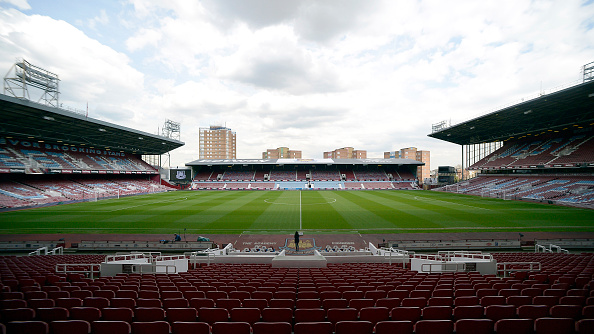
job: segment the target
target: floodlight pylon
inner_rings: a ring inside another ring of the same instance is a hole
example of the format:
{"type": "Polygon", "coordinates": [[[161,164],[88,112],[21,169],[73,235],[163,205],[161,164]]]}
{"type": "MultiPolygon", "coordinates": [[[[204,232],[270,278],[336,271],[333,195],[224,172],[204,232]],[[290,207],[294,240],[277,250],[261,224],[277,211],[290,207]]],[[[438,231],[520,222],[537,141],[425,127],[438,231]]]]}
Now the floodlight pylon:
{"type": "Polygon", "coordinates": [[[37,102],[54,107],[59,107],[59,79],[58,75],[42,68],[34,65],[23,59],[18,59],[11,67],[9,71],[4,78],[4,94],[15,97],[20,99],[31,100],[31,96],[29,90],[31,87],[41,91],[41,96],[37,102]]]}

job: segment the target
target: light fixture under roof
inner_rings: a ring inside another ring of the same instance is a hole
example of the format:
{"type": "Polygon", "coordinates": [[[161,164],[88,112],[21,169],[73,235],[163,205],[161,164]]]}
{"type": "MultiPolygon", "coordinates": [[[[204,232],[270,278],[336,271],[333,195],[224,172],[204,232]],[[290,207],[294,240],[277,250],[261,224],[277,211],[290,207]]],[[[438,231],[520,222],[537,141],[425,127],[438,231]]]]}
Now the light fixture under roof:
{"type": "Polygon", "coordinates": [[[102,128],[97,129],[102,132],[106,132],[106,130],[102,128]]]}
{"type": "Polygon", "coordinates": [[[532,110],[528,110],[523,113],[524,114],[526,115],[532,113],[532,110]]]}
{"type": "Polygon", "coordinates": [[[54,121],[55,119],[55,118],[48,116],[43,116],[43,119],[51,121],[54,121]]]}

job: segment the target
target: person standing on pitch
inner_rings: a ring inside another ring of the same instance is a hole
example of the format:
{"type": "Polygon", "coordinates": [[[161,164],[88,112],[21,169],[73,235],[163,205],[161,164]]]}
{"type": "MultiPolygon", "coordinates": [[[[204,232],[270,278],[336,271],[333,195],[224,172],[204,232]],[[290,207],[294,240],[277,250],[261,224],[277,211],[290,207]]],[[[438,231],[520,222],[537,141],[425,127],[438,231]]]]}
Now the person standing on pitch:
{"type": "Polygon", "coordinates": [[[295,244],[296,250],[297,251],[299,251],[299,233],[300,232],[296,231],[294,237],[295,244]]]}

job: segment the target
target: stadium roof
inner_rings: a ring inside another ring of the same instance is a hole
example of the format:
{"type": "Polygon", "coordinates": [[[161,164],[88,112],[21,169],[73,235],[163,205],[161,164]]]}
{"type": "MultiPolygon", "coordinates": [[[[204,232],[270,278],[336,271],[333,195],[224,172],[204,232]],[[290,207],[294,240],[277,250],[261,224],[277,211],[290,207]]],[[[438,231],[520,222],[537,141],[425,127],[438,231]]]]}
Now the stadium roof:
{"type": "Polygon", "coordinates": [[[328,165],[326,166],[335,165],[416,165],[421,166],[425,164],[422,162],[410,159],[215,159],[200,159],[185,164],[188,166],[218,166],[249,165],[328,165]]]}
{"type": "Polygon", "coordinates": [[[111,150],[147,155],[161,155],[185,144],[180,141],[140,131],[88,117],[74,112],[0,94],[0,135],[48,141],[63,142],[73,145],[90,145],[107,148],[111,150]]]}
{"type": "Polygon", "coordinates": [[[433,133],[427,136],[462,145],[485,143],[504,140],[523,135],[533,134],[544,131],[557,131],[566,130],[573,127],[581,127],[592,126],[594,122],[594,81],[589,81],[552,93],[540,96],[534,99],[514,105],[433,133]]]}

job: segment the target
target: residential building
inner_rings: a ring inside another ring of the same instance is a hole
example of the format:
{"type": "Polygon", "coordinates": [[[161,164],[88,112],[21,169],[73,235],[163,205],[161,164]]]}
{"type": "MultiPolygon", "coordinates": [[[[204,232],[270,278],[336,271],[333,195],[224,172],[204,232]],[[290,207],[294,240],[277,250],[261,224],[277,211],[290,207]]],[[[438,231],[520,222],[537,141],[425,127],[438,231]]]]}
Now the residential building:
{"type": "Polygon", "coordinates": [[[301,159],[302,157],[302,151],[298,150],[291,150],[287,147],[279,147],[275,149],[267,149],[267,151],[262,153],[262,158],[265,159],[301,159]]]}
{"type": "Polygon", "coordinates": [[[425,178],[429,178],[431,173],[430,168],[430,151],[419,150],[415,147],[410,147],[408,148],[404,148],[399,151],[384,152],[384,158],[387,159],[393,158],[410,159],[420,161],[426,164],[423,166],[417,167],[417,177],[421,184],[425,178]]]}
{"type": "Polygon", "coordinates": [[[236,133],[229,128],[217,125],[212,125],[208,128],[199,128],[199,159],[236,159],[236,133]]]}
{"type": "Polygon", "coordinates": [[[324,152],[324,158],[339,159],[367,159],[367,150],[356,150],[352,147],[343,147],[330,152],[324,152]]]}

